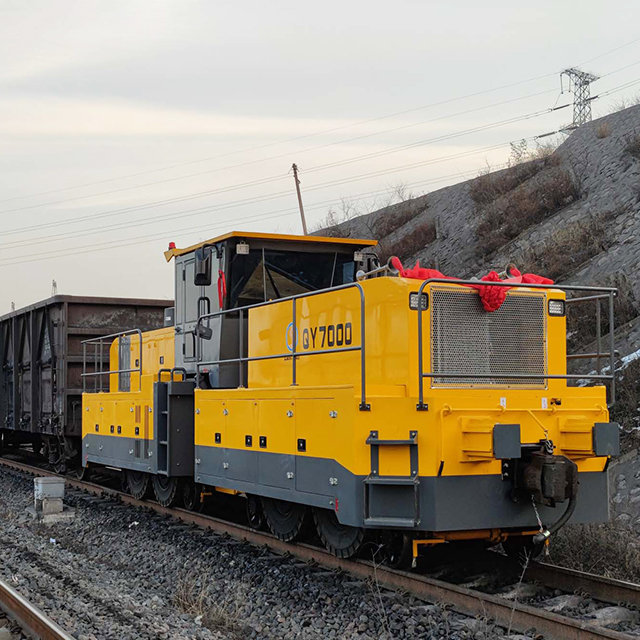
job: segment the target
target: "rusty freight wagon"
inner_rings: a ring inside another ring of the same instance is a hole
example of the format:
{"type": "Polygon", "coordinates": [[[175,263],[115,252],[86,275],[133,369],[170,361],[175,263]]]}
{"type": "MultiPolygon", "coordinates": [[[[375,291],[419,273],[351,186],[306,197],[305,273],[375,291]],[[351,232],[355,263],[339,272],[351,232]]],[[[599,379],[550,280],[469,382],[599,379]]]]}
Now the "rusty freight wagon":
{"type": "MultiPolygon", "coordinates": [[[[174,303],[168,300],[85,297],[58,295],[0,317],[0,445],[31,443],[36,451],[42,451],[60,472],[69,467],[80,467],[79,460],[82,418],[83,364],[83,341],[107,334],[116,334],[135,328],[145,331],[162,327],[164,323],[164,311],[174,303]]],[[[109,357],[108,347],[101,356],[97,354],[86,367],[87,373],[102,370],[109,357]]],[[[88,385],[93,384],[93,378],[88,377],[88,385]]]]}

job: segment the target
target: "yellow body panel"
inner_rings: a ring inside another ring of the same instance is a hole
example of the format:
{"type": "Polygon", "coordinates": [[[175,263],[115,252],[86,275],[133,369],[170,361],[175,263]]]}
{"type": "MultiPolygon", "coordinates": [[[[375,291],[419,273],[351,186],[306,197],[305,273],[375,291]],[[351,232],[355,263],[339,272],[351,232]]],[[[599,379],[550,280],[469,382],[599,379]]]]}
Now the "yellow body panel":
{"type": "MultiPolygon", "coordinates": [[[[373,410],[360,412],[360,351],[304,356],[305,352],[360,346],[361,342],[360,293],[355,287],[297,300],[295,323],[297,327],[297,385],[292,387],[292,357],[249,362],[249,389],[196,390],[195,445],[313,456],[333,460],[355,474],[365,476],[371,471],[370,448],[364,444],[372,429],[378,431],[379,438],[407,440],[410,429],[418,431],[419,476],[469,476],[501,473],[501,461],[494,458],[492,432],[495,423],[521,425],[521,443],[535,443],[548,438],[556,444],[556,453],[574,459],[580,471],[602,471],[607,458],[593,456],[591,428],[595,422],[608,422],[605,387],[568,387],[565,379],[549,379],[544,388],[436,388],[425,378],[424,399],[429,411],[416,411],[418,397],[417,312],[409,307],[409,294],[418,291],[421,282],[400,278],[377,278],[362,283],[366,301],[366,397],[373,410]],[[297,451],[297,439],[306,439],[306,452],[297,451]],[[261,436],[267,437],[267,446],[259,450],[257,440],[261,436]],[[214,432],[222,433],[220,444],[215,444],[214,432]],[[252,435],[252,444],[247,446],[245,436],[252,435]]],[[[293,306],[290,300],[249,311],[249,358],[289,353],[293,346],[293,306]]],[[[548,373],[566,375],[565,317],[546,317],[548,373]]],[[[380,452],[380,475],[411,476],[408,447],[381,447],[380,452]]],[[[429,313],[423,313],[424,371],[429,371],[429,313]]],[[[524,288],[509,294],[564,299],[564,293],[558,290],[542,292],[524,288]]]]}
{"type": "MultiPolygon", "coordinates": [[[[83,393],[83,422],[82,427],[83,437],[89,433],[130,438],[149,439],[153,438],[153,384],[158,378],[159,369],[170,369],[174,367],[174,329],[171,327],[142,333],[142,355],[141,372],[135,371],[130,373],[130,391],[119,390],[119,374],[115,373],[109,374],[109,392],[83,393]]],[[[129,341],[129,360],[131,369],[139,367],[140,351],[140,339],[138,334],[131,334],[129,341]]],[[[115,339],[110,348],[110,371],[116,371],[119,367],[119,339],[115,339]]],[[[170,372],[162,372],[162,381],[169,380],[170,372]]]]}

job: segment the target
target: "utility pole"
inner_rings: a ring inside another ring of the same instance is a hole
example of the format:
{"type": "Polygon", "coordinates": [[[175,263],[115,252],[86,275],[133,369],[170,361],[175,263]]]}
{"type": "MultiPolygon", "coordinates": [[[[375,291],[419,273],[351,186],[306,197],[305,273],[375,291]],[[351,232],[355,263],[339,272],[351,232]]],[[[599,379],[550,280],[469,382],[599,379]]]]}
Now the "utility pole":
{"type": "Polygon", "coordinates": [[[568,68],[561,72],[560,76],[561,82],[561,90],[563,90],[562,83],[563,76],[567,76],[569,83],[568,90],[574,93],[573,118],[573,126],[577,127],[592,120],[591,108],[590,84],[598,79],[598,76],[580,70],[576,68],[568,68]]]}
{"type": "Polygon", "coordinates": [[[303,230],[303,235],[308,235],[306,221],[303,206],[301,195],[300,186],[300,181],[298,178],[298,168],[295,162],[292,166],[297,195],[301,218],[303,230]]]}

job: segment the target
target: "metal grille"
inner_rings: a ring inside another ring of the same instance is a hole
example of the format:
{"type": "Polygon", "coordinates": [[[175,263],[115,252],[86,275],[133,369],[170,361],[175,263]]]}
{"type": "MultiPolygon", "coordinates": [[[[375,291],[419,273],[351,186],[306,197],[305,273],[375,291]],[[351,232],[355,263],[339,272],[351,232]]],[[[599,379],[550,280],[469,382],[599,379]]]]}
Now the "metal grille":
{"type": "Polygon", "coordinates": [[[432,377],[432,387],[512,387],[543,388],[547,385],[545,379],[517,378],[501,378],[500,374],[519,375],[545,375],[547,371],[546,326],[546,294],[509,292],[504,303],[496,312],[486,312],[483,308],[477,291],[458,287],[439,287],[433,286],[431,290],[431,372],[435,374],[464,374],[461,378],[432,377]],[[489,378],[477,378],[473,374],[496,375],[489,378]]]}

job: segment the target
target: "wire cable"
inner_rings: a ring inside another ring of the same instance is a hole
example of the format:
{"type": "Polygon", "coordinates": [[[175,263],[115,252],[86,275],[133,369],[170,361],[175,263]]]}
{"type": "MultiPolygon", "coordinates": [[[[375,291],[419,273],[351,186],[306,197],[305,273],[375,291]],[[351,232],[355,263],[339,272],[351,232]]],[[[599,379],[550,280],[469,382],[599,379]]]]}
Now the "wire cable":
{"type": "MultiPolygon", "coordinates": [[[[288,152],[274,156],[221,167],[199,172],[111,190],[69,198],[2,210],[0,214],[17,212],[40,208],[46,206],[51,206],[139,189],[201,176],[244,167],[283,158],[290,158],[292,153],[288,152]]],[[[555,92],[555,90],[547,90],[512,99],[502,101],[488,105],[477,107],[463,111],[384,130],[358,136],[335,142],[327,143],[296,151],[297,156],[305,153],[360,140],[438,121],[469,114],[542,95],[555,92]]],[[[237,188],[249,186],[255,183],[241,183],[237,188]]],[[[279,177],[265,178],[264,181],[273,181],[279,177]]]]}

